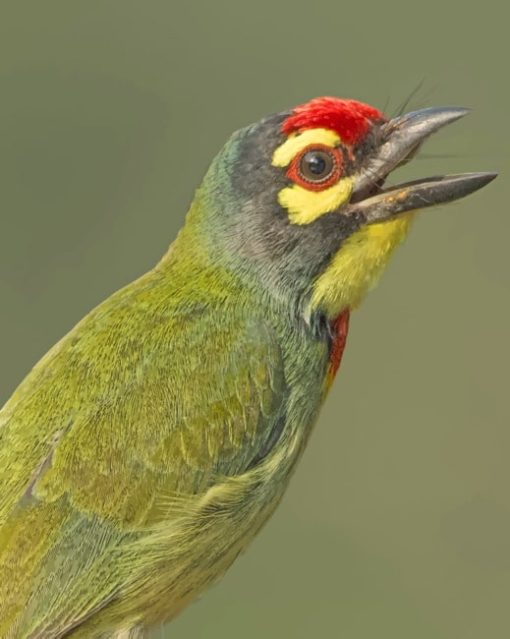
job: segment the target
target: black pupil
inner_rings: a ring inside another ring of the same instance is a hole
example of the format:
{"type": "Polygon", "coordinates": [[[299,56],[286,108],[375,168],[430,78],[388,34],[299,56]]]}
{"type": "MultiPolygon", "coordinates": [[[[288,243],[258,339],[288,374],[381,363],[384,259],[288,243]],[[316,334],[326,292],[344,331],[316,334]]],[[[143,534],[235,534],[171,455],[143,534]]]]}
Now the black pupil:
{"type": "Polygon", "coordinates": [[[304,179],[313,182],[323,181],[329,177],[334,169],[335,163],[333,158],[330,153],[320,150],[310,150],[302,156],[300,164],[300,171],[304,179]]]}
{"type": "Polygon", "coordinates": [[[317,176],[322,176],[325,172],[327,168],[327,164],[325,159],[321,154],[314,152],[310,152],[305,155],[305,160],[308,166],[309,171],[313,174],[317,176]]]}

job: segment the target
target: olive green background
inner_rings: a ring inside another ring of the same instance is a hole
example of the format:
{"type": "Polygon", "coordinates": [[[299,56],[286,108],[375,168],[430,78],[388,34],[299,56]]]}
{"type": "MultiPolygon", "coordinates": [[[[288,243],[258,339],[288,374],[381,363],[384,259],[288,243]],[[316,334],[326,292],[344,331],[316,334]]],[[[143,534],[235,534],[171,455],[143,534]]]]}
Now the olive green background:
{"type": "Polygon", "coordinates": [[[280,509],[258,539],[222,582],[158,636],[187,639],[344,637],[348,639],[502,639],[510,636],[509,359],[510,297],[508,181],[509,106],[507,17],[497,0],[475,4],[388,2],[192,2],[112,0],[2,2],[0,25],[0,398],[3,402],[35,361],[90,308],[157,261],[181,225],[188,202],[209,161],[233,129],[322,93],[355,97],[394,112],[419,82],[424,81],[409,107],[450,104],[472,106],[475,112],[436,137],[401,175],[409,178],[450,171],[500,170],[500,179],[476,195],[443,209],[424,212],[377,289],[354,316],[343,365],[306,454],[280,509]]]}

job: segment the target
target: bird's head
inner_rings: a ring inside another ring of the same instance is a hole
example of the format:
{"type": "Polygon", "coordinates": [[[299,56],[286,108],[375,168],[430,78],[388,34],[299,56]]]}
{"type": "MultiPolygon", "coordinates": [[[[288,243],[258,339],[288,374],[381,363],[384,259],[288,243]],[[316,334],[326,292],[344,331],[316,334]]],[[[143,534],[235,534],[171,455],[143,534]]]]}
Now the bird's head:
{"type": "Polygon", "coordinates": [[[213,162],[190,210],[183,236],[198,244],[208,259],[249,279],[279,298],[291,301],[295,309],[307,317],[317,314],[332,319],[344,309],[355,307],[380,274],[393,250],[405,237],[414,211],[460,198],[482,187],[496,177],[492,172],[433,177],[385,188],[384,181],[396,167],[409,160],[426,138],[443,126],[464,116],[468,110],[460,108],[430,108],[389,119],[379,110],[358,101],[334,98],[317,98],[290,111],[273,115],[235,133],[213,162]]]}

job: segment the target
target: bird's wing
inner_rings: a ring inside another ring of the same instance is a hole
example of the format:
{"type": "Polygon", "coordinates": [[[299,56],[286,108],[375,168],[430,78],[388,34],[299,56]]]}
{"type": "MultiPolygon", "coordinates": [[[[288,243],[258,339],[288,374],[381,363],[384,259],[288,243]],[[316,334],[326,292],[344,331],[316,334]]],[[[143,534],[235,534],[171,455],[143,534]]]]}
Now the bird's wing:
{"type": "Polygon", "coordinates": [[[143,304],[125,304],[114,313],[93,313],[42,359],[0,413],[0,636],[32,636],[55,636],[81,622],[110,601],[119,586],[115,563],[122,544],[132,541],[147,524],[173,518],[169,504],[204,493],[219,477],[239,475],[265,455],[279,436],[285,392],[280,346],[268,326],[233,311],[220,317],[212,309],[146,313],[143,304]]]}

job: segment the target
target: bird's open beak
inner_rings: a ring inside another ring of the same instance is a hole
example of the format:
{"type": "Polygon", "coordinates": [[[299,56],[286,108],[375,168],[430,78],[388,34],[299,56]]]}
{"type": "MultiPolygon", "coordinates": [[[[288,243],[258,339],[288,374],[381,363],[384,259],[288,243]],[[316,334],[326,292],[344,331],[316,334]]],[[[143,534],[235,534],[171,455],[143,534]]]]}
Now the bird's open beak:
{"type": "Polygon", "coordinates": [[[481,188],[493,180],[497,174],[490,172],[482,172],[430,177],[385,188],[381,188],[385,179],[393,169],[409,160],[426,138],[442,127],[459,119],[468,113],[469,109],[452,107],[429,108],[413,112],[395,118],[382,125],[380,146],[354,178],[353,190],[348,209],[348,213],[358,213],[368,223],[382,222],[404,212],[449,202],[463,197],[481,188]]]}

